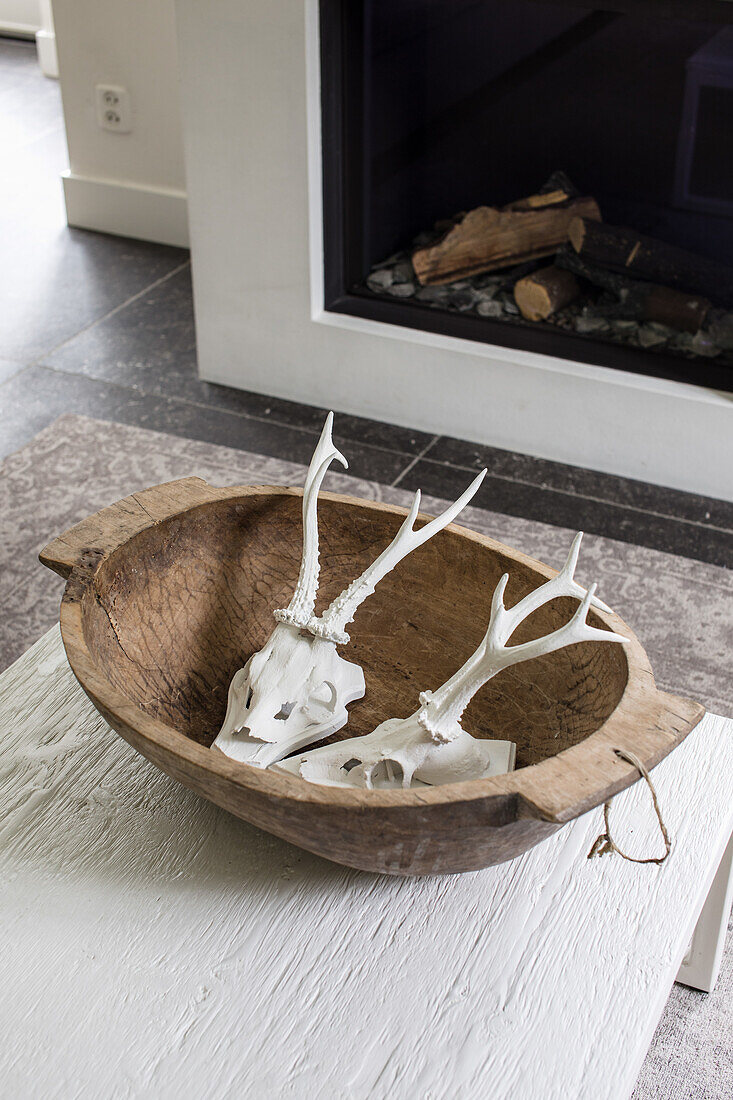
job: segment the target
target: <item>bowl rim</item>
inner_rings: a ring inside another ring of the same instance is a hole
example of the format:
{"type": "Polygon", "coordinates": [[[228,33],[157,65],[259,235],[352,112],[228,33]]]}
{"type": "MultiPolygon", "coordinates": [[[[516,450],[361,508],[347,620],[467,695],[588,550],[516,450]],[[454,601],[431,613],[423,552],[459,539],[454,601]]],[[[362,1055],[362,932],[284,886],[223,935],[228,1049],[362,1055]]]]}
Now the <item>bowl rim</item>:
{"type": "MultiPolygon", "coordinates": [[[[604,723],[580,742],[538,762],[503,775],[440,786],[401,790],[367,790],[319,785],[302,778],[233,761],[218,750],[205,747],[161,720],[148,715],[109,681],[86,644],[82,620],[83,600],[103,563],[139,533],[175,516],[235,497],[302,496],[301,488],[263,485],[215,488],[198,478],[188,478],[140,491],[94,514],[51,542],[40,554],[41,561],[68,579],[60,608],[61,634],[72,671],[95,705],[124,738],[126,728],[135,733],[135,748],[158,759],[161,751],[237,788],[277,800],[360,811],[367,809],[422,809],[459,803],[478,803],[515,796],[518,816],[531,816],[561,824],[598,805],[640,778],[637,769],[616,755],[615,749],[631,750],[650,769],[685,737],[705,713],[701,704],[659,691],[648,658],[637,636],[618,615],[593,609],[604,626],[629,638],[624,650],[628,673],[621,699],[604,723]]],[[[445,528],[548,579],[558,571],[490,537],[454,523],[445,528]]],[[[404,517],[408,510],[397,505],[323,491],[322,498],[349,507],[404,517]]]]}

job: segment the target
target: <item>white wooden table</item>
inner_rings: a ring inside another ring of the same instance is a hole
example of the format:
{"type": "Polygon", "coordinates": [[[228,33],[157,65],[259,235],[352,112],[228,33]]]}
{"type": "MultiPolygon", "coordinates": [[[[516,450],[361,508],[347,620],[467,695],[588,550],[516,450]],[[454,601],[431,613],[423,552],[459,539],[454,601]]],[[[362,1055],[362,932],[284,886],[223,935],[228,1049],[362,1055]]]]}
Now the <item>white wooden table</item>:
{"type": "MultiPolygon", "coordinates": [[[[733,723],[710,715],[653,774],[675,848],[663,867],[634,865],[609,856],[590,861],[585,857],[602,824],[596,810],[513,862],[461,877],[400,880],[349,871],[319,860],[230,817],[164,777],[112,733],[84,696],[67,667],[57,630],[51,631],[0,677],[1,902],[2,950],[0,1068],[3,1095],[19,1100],[30,1097],[281,1098],[479,1098],[530,1100],[628,1097],[733,828],[733,723]]],[[[611,814],[616,836],[637,852],[661,845],[646,789],[640,783],[615,800],[611,814]]],[[[709,927],[703,947],[716,941],[709,927]]]]}

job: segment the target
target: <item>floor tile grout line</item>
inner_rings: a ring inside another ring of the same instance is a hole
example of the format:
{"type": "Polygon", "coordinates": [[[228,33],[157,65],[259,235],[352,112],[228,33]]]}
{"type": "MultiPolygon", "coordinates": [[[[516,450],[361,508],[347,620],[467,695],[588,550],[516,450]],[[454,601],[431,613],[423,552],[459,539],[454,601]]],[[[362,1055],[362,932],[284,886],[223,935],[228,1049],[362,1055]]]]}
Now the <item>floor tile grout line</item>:
{"type": "MultiPolygon", "coordinates": [[[[589,467],[576,466],[550,459],[536,459],[536,461],[565,469],[576,469],[583,473],[593,473],[604,479],[626,481],[649,486],[653,489],[659,489],[683,497],[692,496],[711,501],[715,504],[720,503],[730,504],[733,509],[733,503],[721,498],[710,498],[701,493],[696,493],[691,490],[684,490],[662,485],[658,486],[650,482],[596,470],[589,467]]],[[[469,472],[478,472],[480,467],[433,458],[427,453],[423,458],[432,465],[469,472]]],[[[539,488],[553,488],[540,483],[491,471],[488,459],[486,463],[490,476],[500,479],[539,488]]],[[[533,456],[520,452],[502,451],[506,454],[514,454],[535,460],[533,456]]],[[[558,489],[557,491],[576,496],[585,494],[579,494],[567,489],[558,489]]],[[[619,506],[632,508],[637,506],[628,504],[619,506]]],[[[589,498],[606,501],[605,497],[589,498]]]]}
{"type": "Polygon", "coordinates": [[[420,453],[413,457],[412,459],[391,484],[390,487],[398,487],[400,481],[424,456],[440,437],[436,434],[420,453]]]}
{"type": "MultiPolygon", "coordinates": [[[[60,375],[71,375],[123,390],[157,398],[174,404],[237,417],[265,425],[273,425],[315,437],[319,430],[290,424],[273,418],[260,417],[251,414],[158,394],[147,394],[143,391],[120,383],[94,377],[81,372],[63,370],[34,360],[24,368],[0,383],[0,387],[11,382],[31,366],[39,366],[60,375]]],[[[503,482],[541,491],[557,494],[578,501],[588,501],[592,503],[709,531],[731,535],[731,529],[641,508],[635,505],[616,502],[602,497],[583,495],[566,490],[494,473],[489,468],[489,476],[503,482]]],[[[420,453],[412,457],[389,487],[395,488],[421,460],[442,468],[454,471],[476,472],[472,467],[456,465],[427,457],[427,453],[442,436],[434,435],[420,453]]],[[[363,443],[343,437],[334,437],[384,454],[401,455],[405,453],[370,443],[363,443]]],[[[171,272],[150,286],[156,286],[175,273],[171,272]]],[[[124,307],[125,302],[107,316],[124,307]]],[[[92,327],[99,322],[94,322],[80,332],[92,327]]],[[[181,270],[185,263],[175,270],[181,270]]]]}
{"type": "MultiPolygon", "coordinates": [[[[82,371],[64,369],[46,362],[37,360],[28,364],[24,369],[35,367],[50,371],[62,377],[76,377],[105,386],[110,386],[133,393],[178,405],[236,417],[245,420],[268,426],[275,426],[317,437],[323,429],[321,425],[312,428],[292,424],[274,417],[259,416],[255,414],[159,393],[152,393],[134,386],[125,385],[121,382],[95,376],[82,371]]],[[[411,456],[409,452],[397,450],[369,442],[365,442],[334,432],[335,442],[351,443],[383,454],[415,458],[421,455],[411,456]]],[[[17,372],[4,381],[9,382],[21,372],[17,372]]],[[[427,449],[440,437],[436,436],[429,443],[427,449]]]]}
{"type": "MultiPolygon", "coordinates": [[[[492,472],[489,467],[489,476],[501,481],[543,491],[555,493],[577,500],[585,500],[595,503],[671,521],[729,534],[730,529],[699,521],[642,508],[636,505],[616,502],[603,497],[578,493],[492,472]]],[[[160,394],[150,394],[155,397],[196,408],[225,413],[266,425],[275,425],[287,429],[317,435],[319,429],[293,425],[277,418],[264,417],[254,414],[160,394]]],[[[421,452],[415,455],[390,485],[394,488],[413,469],[417,462],[423,460],[446,469],[477,473],[472,467],[458,465],[429,458],[428,453],[441,437],[438,433],[429,442],[421,452]]],[[[360,442],[336,433],[334,438],[343,442],[353,442],[381,453],[396,455],[407,453],[371,443],[360,442]]],[[[137,392],[135,387],[129,387],[117,382],[96,378],[81,372],[64,371],[46,364],[43,368],[64,374],[76,374],[81,377],[137,392]]]]}
{"type": "MultiPolygon", "coordinates": [[[[26,365],[26,367],[39,365],[58,373],[71,374],[145,394],[144,390],[77,371],[60,370],[44,361],[79,336],[114,316],[133,303],[145,294],[163,284],[190,264],[190,258],[172,270],[108,312],[87,325],[26,365]]],[[[659,518],[663,518],[708,529],[729,533],[729,529],[710,524],[645,509],[632,504],[622,504],[603,497],[578,493],[492,472],[489,468],[489,476],[510,483],[561,494],[579,500],[586,500],[659,518]]],[[[317,435],[318,430],[290,424],[275,417],[263,417],[202,402],[197,402],[161,394],[150,394],[157,397],[198,408],[224,412],[264,424],[276,424],[282,427],[317,435]]],[[[448,469],[472,471],[473,467],[443,461],[427,456],[430,450],[442,436],[438,434],[433,436],[424,449],[410,461],[390,487],[395,487],[411,470],[420,459],[448,469]]],[[[391,454],[402,454],[407,453],[372,443],[359,443],[381,452],[391,454]]],[[[0,385],[16,377],[20,370],[0,385]]],[[[335,438],[348,439],[348,437],[335,435],[335,438]]]]}
{"type": "MultiPolygon", "coordinates": [[[[700,521],[677,517],[663,512],[651,511],[632,504],[624,504],[593,495],[582,494],[492,472],[489,466],[489,476],[508,483],[560,494],[578,500],[585,500],[672,521],[695,526],[708,530],[730,533],[729,529],[700,521]]],[[[31,362],[29,366],[40,365],[57,373],[72,374],[85,378],[135,392],[145,393],[146,391],[77,371],[67,371],[44,362],[45,358],[78,336],[113,316],[147,292],[163,283],[191,262],[187,261],[102,317],[86,326],[38,359],[31,362]]],[[[319,429],[293,425],[276,417],[265,417],[206,403],[171,397],[163,394],[149,394],[152,396],[197,408],[222,412],[266,425],[274,424],[284,428],[316,435],[319,429]]],[[[442,436],[438,434],[433,436],[425,448],[410,461],[390,487],[395,487],[412,469],[418,461],[423,460],[447,469],[476,472],[473,467],[443,461],[429,457],[428,453],[442,436]]],[[[386,454],[403,454],[407,453],[371,443],[358,444],[386,454]]],[[[350,438],[336,434],[333,438],[351,442],[350,438]]],[[[681,490],[669,490],[675,492],[685,493],[681,490]]]]}
{"type": "Polygon", "coordinates": [[[439,440],[446,438],[441,434],[437,434],[434,438],[431,444],[429,444],[423,457],[428,461],[437,461],[429,458],[429,454],[432,449],[441,441],[439,440]]]}
{"type": "Polygon", "coordinates": [[[142,289],[103,315],[93,320],[63,340],[29,362],[27,366],[45,366],[43,361],[83,334],[106,321],[145,295],[158,287],[190,265],[190,257],[188,259],[142,289]]]}
{"type": "MultiPolygon", "coordinates": [[[[12,381],[31,366],[39,366],[60,375],[71,375],[132,392],[154,397],[175,404],[217,412],[266,425],[275,425],[290,430],[316,436],[319,430],[290,424],[275,418],[260,417],[252,414],[159,394],[147,394],[142,390],[105,379],[100,379],[82,372],[64,370],[35,360],[0,383],[0,388],[12,381]]],[[[554,493],[578,501],[587,501],[597,504],[724,534],[731,534],[731,530],[720,526],[643,508],[633,504],[621,503],[593,495],[575,493],[570,491],[492,472],[489,467],[489,477],[506,483],[519,485],[544,492],[554,493]]],[[[437,433],[417,455],[413,456],[389,487],[397,487],[419,461],[425,461],[435,466],[454,471],[476,472],[472,467],[454,464],[426,457],[429,451],[441,437],[437,433]]],[[[352,442],[381,453],[397,455],[406,453],[370,443],[364,443],[336,436],[343,441],[352,442]]],[[[129,300],[131,302],[184,268],[189,260],[129,300]]],[[[105,316],[111,316],[129,303],[123,303],[105,316]]],[[[79,331],[83,332],[105,319],[101,318],[79,331]]]]}
{"type": "MultiPolygon", "coordinates": [[[[544,492],[553,493],[577,500],[584,500],[594,503],[670,521],[728,534],[733,534],[733,530],[712,524],[642,508],[637,505],[622,503],[602,497],[577,493],[547,485],[542,485],[520,478],[513,478],[503,474],[493,473],[489,465],[488,477],[511,484],[518,485],[544,492]]],[[[426,457],[422,460],[452,471],[478,472],[475,468],[443,462],[426,457]]],[[[710,498],[716,503],[721,503],[717,498],[710,498]]],[[[684,494],[683,490],[670,490],[684,494]]],[[[408,472],[409,468],[399,476],[403,476],[408,472]]]]}
{"type": "MultiPolygon", "coordinates": [[[[218,406],[200,404],[195,402],[187,402],[195,407],[199,407],[219,411],[231,412],[244,418],[266,425],[273,425],[318,436],[322,430],[322,426],[311,428],[290,424],[286,421],[273,417],[265,417],[250,413],[241,413],[223,409],[218,406]]],[[[349,444],[355,444],[384,454],[399,455],[416,459],[422,455],[411,456],[405,451],[397,450],[374,443],[360,441],[348,436],[339,434],[337,427],[333,434],[334,441],[349,444]]],[[[375,422],[390,427],[396,427],[385,422],[375,422]]],[[[433,439],[426,449],[433,445],[433,439]]],[[[335,418],[340,414],[336,411],[335,418]]],[[[304,406],[314,408],[316,406],[304,406]]],[[[348,416],[353,414],[342,414],[348,416]]]]}
{"type": "Polygon", "coordinates": [[[0,381],[0,388],[10,383],[11,381],[15,381],[19,376],[29,370],[32,364],[25,364],[19,363],[19,369],[0,381]]]}
{"type": "MultiPolygon", "coordinates": [[[[629,545],[644,547],[657,550],[664,553],[676,553],[667,547],[658,545],[655,541],[638,541],[638,537],[630,538],[623,534],[600,531],[589,530],[589,534],[595,534],[600,537],[611,538],[629,545]]],[[[728,563],[717,558],[697,553],[686,552],[684,556],[690,560],[699,561],[726,569],[729,568],[728,563]]],[[[231,446],[226,444],[215,444],[209,439],[194,439],[188,435],[182,436],[178,433],[169,433],[194,443],[199,442],[216,446],[231,446]]],[[[537,516],[512,513],[502,513],[506,515],[525,520],[536,520],[537,516]]],[[[165,434],[166,428],[156,429],[146,425],[142,425],[132,422],[130,426],[136,427],[146,430],[158,431],[165,434]]],[[[401,473],[396,480],[397,481],[411,468],[415,465],[416,459],[413,459],[401,473]]],[[[260,451],[252,452],[266,458],[278,457],[260,451]]],[[[491,508],[475,505],[480,511],[491,512],[491,508]]],[[[126,425],[125,421],[115,420],[111,423],[116,423],[122,426],[126,425]]],[[[2,456],[1,461],[5,461],[11,454],[2,456]]],[[[550,525],[563,527],[568,525],[564,524],[552,524],[550,525]]],[[[547,523],[549,521],[545,520],[541,522],[547,523]]],[[[393,487],[396,482],[389,486],[393,487]]],[[[27,444],[32,440],[28,439],[27,444]]]]}

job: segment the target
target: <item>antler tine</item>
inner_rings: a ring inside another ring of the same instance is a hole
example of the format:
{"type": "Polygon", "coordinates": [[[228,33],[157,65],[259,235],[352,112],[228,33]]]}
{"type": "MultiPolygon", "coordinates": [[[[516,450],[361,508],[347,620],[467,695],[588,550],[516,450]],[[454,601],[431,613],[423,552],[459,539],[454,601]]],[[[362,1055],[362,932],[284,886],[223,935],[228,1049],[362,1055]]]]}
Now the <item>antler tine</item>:
{"type": "MultiPolygon", "coordinates": [[[[581,598],[585,591],[578,583],[574,581],[574,574],[578,559],[581,543],[583,536],[583,532],[578,532],[574,538],[565,563],[559,574],[565,578],[571,587],[575,589],[574,594],[581,598]]],[[[592,607],[599,609],[608,613],[612,613],[612,609],[608,605],[598,598],[594,596],[591,602],[592,607]]]]}
{"type": "MultiPolygon", "coordinates": [[[[578,559],[583,533],[579,531],[574,538],[564,564],[559,572],[552,578],[526,596],[510,609],[505,609],[507,617],[514,620],[514,628],[540,606],[557,597],[568,596],[582,600],[587,590],[574,580],[574,574],[578,559]]],[[[609,613],[613,610],[594,595],[591,602],[591,606],[609,613]]]]}
{"type": "Polygon", "coordinates": [[[329,412],[308,468],[303,496],[302,514],[303,526],[303,545],[300,572],[292,598],[287,608],[274,611],[277,621],[305,627],[313,613],[318,585],[319,567],[317,503],[320,487],[331,462],[336,459],[347,469],[348,461],[335,446],[332,439],[333,412],[329,412]]]}
{"type": "Polygon", "coordinates": [[[593,606],[597,584],[593,583],[585,593],[572,617],[567,623],[544,637],[513,647],[509,647],[510,651],[519,650],[530,656],[519,657],[520,660],[528,659],[535,654],[532,648],[539,646],[538,653],[550,652],[581,641],[611,641],[626,645],[629,640],[625,636],[589,625],[586,620],[589,609],[593,606]]]}
{"type": "Polygon", "coordinates": [[[359,606],[374,590],[378,582],[405,557],[449,524],[474,496],[486,474],[485,468],[477,476],[461,496],[439,515],[418,530],[414,530],[414,524],[418,514],[421,497],[420,490],[416,491],[409,513],[392,541],[373,563],[337,597],[333,601],[319,619],[311,619],[308,629],[321,636],[328,637],[339,643],[347,643],[349,638],[344,629],[353,618],[359,606]]]}
{"type": "Polygon", "coordinates": [[[601,603],[595,597],[596,583],[585,591],[571,578],[577,561],[580,539],[579,534],[574,540],[565,565],[559,574],[507,610],[503,600],[509,574],[502,575],[494,591],[488,628],[481,642],[461,668],[434,692],[423,692],[420,697],[423,708],[420,715],[420,723],[436,741],[450,740],[460,732],[460,718],[470,700],[483,684],[507,667],[579,642],[592,641],[627,643],[628,639],[616,633],[591,626],[585,621],[590,608],[601,603]],[[519,624],[540,606],[559,595],[569,595],[581,600],[570,621],[541,638],[511,646],[507,644],[519,624]]]}
{"type": "MultiPolygon", "coordinates": [[[[574,538],[566,561],[558,574],[530,593],[509,609],[504,606],[503,596],[508,578],[508,573],[502,577],[494,593],[489,629],[492,633],[492,641],[506,646],[517,626],[541,606],[560,596],[567,596],[579,599],[581,603],[571,622],[576,618],[582,608],[594,607],[612,613],[610,608],[595,596],[596,583],[587,591],[574,580],[574,572],[577,564],[582,536],[582,532],[578,532],[574,538]]],[[[607,641],[610,632],[601,631],[607,641]]]]}

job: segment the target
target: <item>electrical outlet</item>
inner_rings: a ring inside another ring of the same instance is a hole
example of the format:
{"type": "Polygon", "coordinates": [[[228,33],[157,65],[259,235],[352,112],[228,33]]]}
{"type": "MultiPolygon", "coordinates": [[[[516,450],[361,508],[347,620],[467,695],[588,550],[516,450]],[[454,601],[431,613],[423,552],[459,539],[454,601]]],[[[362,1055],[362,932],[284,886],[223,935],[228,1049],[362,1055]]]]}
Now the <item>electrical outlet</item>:
{"type": "Polygon", "coordinates": [[[98,123],[101,128],[119,133],[128,133],[131,129],[131,116],[130,99],[128,91],[121,86],[107,85],[96,85],[95,89],[96,99],[96,110],[98,123]]]}

